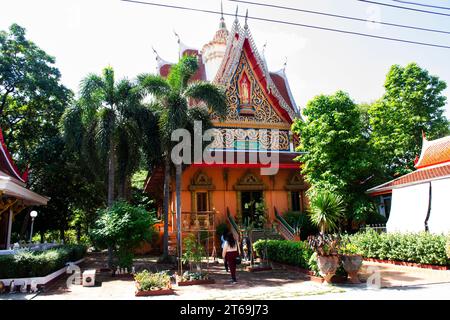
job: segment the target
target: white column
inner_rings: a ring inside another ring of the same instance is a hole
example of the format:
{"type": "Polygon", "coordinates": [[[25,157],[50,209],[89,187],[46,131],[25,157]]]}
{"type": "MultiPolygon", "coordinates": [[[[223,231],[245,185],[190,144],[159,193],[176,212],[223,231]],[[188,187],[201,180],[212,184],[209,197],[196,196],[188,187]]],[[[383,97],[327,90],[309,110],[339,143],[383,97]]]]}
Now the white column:
{"type": "Polygon", "coordinates": [[[11,242],[10,244],[11,239],[12,225],[13,215],[13,211],[11,207],[9,210],[8,231],[7,234],[7,236],[6,250],[8,250],[10,249],[11,242]]]}
{"type": "Polygon", "coordinates": [[[290,152],[294,152],[295,150],[294,151],[293,135],[291,131],[289,131],[289,138],[290,152]]]}

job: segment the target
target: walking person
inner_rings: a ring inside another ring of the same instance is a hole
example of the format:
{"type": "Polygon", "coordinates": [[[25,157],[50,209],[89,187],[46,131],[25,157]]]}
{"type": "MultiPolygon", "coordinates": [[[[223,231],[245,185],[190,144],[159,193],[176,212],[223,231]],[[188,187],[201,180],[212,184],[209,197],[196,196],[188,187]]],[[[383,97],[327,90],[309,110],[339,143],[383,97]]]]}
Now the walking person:
{"type": "MultiPolygon", "coordinates": [[[[228,229],[226,229],[221,236],[220,241],[221,239],[221,247],[223,251],[224,246],[226,242],[226,239],[225,239],[228,233],[229,233],[228,229]]],[[[224,257],[224,265],[226,272],[229,272],[228,264],[226,259],[224,257]]]]}
{"type": "Polygon", "coordinates": [[[225,238],[226,242],[224,243],[222,256],[223,256],[224,261],[225,259],[227,263],[231,273],[232,282],[233,284],[237,283],[236,274],[236,260],[238,256],[238,244],[236,240],[234,239],[233,235],[230,231],[226,236],[225,238]]]}

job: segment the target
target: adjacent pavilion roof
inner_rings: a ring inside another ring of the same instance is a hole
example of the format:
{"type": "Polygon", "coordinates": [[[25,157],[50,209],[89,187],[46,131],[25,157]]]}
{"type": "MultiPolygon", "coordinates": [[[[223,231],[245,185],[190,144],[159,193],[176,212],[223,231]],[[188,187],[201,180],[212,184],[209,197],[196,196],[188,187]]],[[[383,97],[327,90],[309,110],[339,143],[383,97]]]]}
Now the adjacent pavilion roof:
{"type": "Polygon", "coordinates": [[[0,130],[0,193],[9,197],[13,197],[22,200],[25,205],[46,205],[49,199],[38,194],[26,188],[26,173],[21,175],[8,150],[4,141],[1,127],[0,130]]]}
{"type": "Polygon", "coordinates": [[[424,135],[421,154],[415,165],[417,170],[390,181],[368,190],[367,193],[374,195],[378,195],[391,193],[393,189],[402,187],[431,181],[444,178],[450,178],[450,136],[444,137],[436,140],[428,141],[424,135]]]}

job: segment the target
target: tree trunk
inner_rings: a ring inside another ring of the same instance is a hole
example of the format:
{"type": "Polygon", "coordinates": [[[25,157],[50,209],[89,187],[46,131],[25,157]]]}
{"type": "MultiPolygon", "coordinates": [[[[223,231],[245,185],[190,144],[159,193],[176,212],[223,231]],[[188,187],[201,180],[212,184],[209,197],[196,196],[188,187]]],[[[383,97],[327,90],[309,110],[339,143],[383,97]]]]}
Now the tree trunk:
{"type": "Polygon", "coordinates": [[[110,208],[112,205],[114,201],[115,173],[115,164],[114,145],[111,137],[110,146],[110,148],[108,156],[108,207],[110,208]]]}
{"type": "Polygon", "coordinates": [[[66,243],[65,238],[65,231],[63,227],[61,227],[59,231],[60,231],[60,239],[64,244],[66,243]]]}
{"type": "Polygon", "coordinates": [[[24,240],[27,234],[29,223],[30,218],[29,213],[30,213],[30,209],[29,209],[25,211],[25,214],[21,228],[19,240],[24,240]]]}
{"type": "Polygon", "coordinates": [[[181,233],[181,185],[182,165],[177,163],[176,168],[176,211],[177,233],[177,250],[179,269],[180,275],[181,273],[181,256],[182,252],[181,233]]]}
{"type": "MultiPolygon", "coordinates": [[[[115,159],[114,148],[113,137],[111,137],[110,140],[110,148],[108,156],[108,208],[111,208],[114,202],[115,180],[115,159]]],[[[112,269],[113,263],[113,250],[112,245],[108,246],[108,267],[112,269]]]]}
{"type": "Polygon", "coordinates": [[[164,224],[163,247],[163,260],[167,259],[168,255],[168,232],[169,211],[169,194],[170,188],[169,190],[170,178],[170,162],[169,155],[166,155],[165,164],[164,188],[164,200],[163,204],[164,224]]]}

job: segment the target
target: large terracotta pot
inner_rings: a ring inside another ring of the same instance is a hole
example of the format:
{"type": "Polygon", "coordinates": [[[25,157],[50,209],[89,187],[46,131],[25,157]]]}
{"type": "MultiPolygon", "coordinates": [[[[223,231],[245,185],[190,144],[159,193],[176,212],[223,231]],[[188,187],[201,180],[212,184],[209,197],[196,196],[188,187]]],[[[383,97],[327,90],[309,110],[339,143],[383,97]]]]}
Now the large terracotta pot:
{"type": "Polygon", "coordinates": [[[353,283],[360,283],[360,281],[358,277],[358,272],[360,269],[362,265],[363,259],[361,255],[342,255],[341,257],[344,269],[348,273],[350,281],[353,283]]]}
{"type": "Polygon", "coordinates": [[[339,265],[339,258],[337,255],[323,256],[319,255],[318,254],[317,259],[319,270],[319,272],[324,279],[326,283],[331,283],[331,279],[335,273],[339,265]]]}

